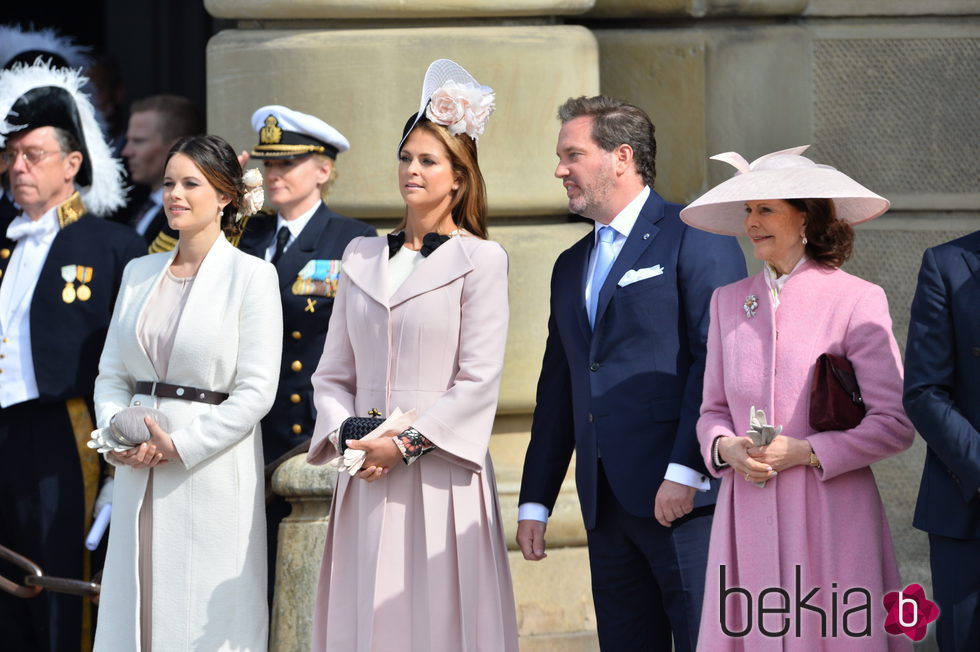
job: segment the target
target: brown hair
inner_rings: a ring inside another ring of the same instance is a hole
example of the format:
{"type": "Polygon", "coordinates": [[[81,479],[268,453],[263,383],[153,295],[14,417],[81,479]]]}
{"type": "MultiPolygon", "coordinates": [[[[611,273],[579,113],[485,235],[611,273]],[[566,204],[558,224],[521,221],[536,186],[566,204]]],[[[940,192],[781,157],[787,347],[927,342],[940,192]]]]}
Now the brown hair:
{"type": "MultiPolygon", "coordinates": [[[[452,218],[457,227],[461,228],[478,237],[484,239],[488,238],[487,225],[487,202],[485,184],[478,162],[476,142],[465,134],[454,136],[444,127],[430,121],[424,115],[415,125],[414,129],[422,129],[434,135],[446,148],[449,154],[453,170],[458,176],[458,189],[454,192],[451,203],[452,218]]],[[[404,218],[398,228],[404,228],[405,224],[404,218]]]]}
{"type": "Polygon", "coordinates": [[[633,151],[633,159],[636,170],[646,185],[653,187],[656,174],[655,164],[656,150],[655,127],[647,114],[637,106],[605,96],[600,95],[592,97],[583,96],[566,100],[559,108],[558,116],[563,125],[577,117],[589,117],[593,119],[591,133],[592,140],[604,151],[611,152],[622,144],[630,146],[633,151]]]}
{"type": "Polygon", "coordinates": [[[812,199],[788,199],[784,201],[806,214],[806,221],[804,231],[808,242],[805,246],[806,255],[815,261],[829,267],[838,268],[851,257],[854,239],[854,231],[851,225],[838,219],[833,201],[825,198],[812,199]]]}
{"type": "Polygon", "coordinates": [[[157,114],[160,136],[165,143],[179,138],[200,134],[204,131],[204,121],[200,111],[189,99],[182,96],[165,94],[152,96],[133,102],[129,113],[153,112],[157,114]]]}
{"type": "Polygon", "coordinates": [[[221,227],[229,235],[238,235],[238,211],[245,192],[245,188],[242,179],[243,172],[235,151],[224,139],[213,135],[200,135],[181,138],[170,150],[166,160],[167,164],[175,154],[184,154],[193,162],[216,191],[229,197],[230,201],[223,209],[221,220],[221,227]]]}

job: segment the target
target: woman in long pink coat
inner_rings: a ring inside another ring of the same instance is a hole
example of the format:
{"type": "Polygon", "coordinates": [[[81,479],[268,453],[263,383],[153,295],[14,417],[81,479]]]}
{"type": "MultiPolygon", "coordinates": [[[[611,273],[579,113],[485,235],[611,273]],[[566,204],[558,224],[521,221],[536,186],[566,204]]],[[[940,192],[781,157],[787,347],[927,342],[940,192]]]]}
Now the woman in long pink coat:
{"type": "Polygon", "coordinates": [[[851,252],[853,224],[872,219],[887,210],[888,202],[832,168],[819,166],[801,155],[805,147],[767,155],[750,164],[733,152],[715,157],[735,165],[740,173],[693,202],[680,216],[690,225],[714,232],[749,236],[764,271],[717,290],[712,298],[703,402],[697,431],[708,470],[722,479],[712,530],[698,649],[707,651],[826,650],[910,650],[910,639],[885,633],[883,595],[902,588],[885,513],[870,464],[909,448],[914,431],[901,406],[902,368],[883,289],[838,269],[851,252]],[[824,352],[846,357],[853,366],[866,411],[856,427],[818,431],[811,425],[810,390],[817,359],[824,352]],[[767,426],[783,426],[770,444],[758,447],[746,433],[754,426],[760,433],[767,426]]]}
{"type": "Polygon", "coordinates": [[[499,245],[486,239],[486,199],[474,142],[492,109],[493,95],[454,63],[440,59],[427,72],[420,111],[408,121],[399,151],[399,187],[406,204],[406,218],[397,233],[384,238],[357,238],[348,246],[324,351],[313,381],[318,417],[308,460],[322,464],[338,456],[338,430],[346,417],[409,414],[409,421],[371,441],[349,441],[351,451],[364,451],[363,465],[355,474],[349,450],[337,482],[326,539],[314,617],[313,651],[517,651],[517,631],[513,591],[488,444],[496,408],[508,323],[507,256],[499,245]],[[467,117],[453,110],[465,101],[471,109],[467,117]]]}

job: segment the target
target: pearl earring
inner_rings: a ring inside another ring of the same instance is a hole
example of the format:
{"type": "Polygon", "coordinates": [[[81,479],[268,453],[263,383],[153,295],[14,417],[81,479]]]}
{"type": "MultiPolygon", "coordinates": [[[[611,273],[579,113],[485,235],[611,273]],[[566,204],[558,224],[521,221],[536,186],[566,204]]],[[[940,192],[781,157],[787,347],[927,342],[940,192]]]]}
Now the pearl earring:
{"type": "Polygon", "coordinates": [[[805,247],[808,243],[808,240],[805,234],[802,237],[802,243],[805,247]]]}

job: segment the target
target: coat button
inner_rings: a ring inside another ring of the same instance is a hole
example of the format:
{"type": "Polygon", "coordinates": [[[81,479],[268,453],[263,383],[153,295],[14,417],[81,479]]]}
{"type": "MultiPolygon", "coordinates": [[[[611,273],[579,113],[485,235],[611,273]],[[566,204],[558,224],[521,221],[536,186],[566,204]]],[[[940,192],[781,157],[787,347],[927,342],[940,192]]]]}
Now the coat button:
{"type": "Polygon", "coordinates": [[[593,423],[593,416],[591,412],[587,414],[587,419],[589,423],[593,423]]]}
{"type": "Polygon", "coordinates": [[[301,371],[303,367],[302,363],[298,360],[294,360],[291,364],[290,366],[292,370],[292,371],[297,372],[301,371]]]}
{"type": "Polygon", "coordinates": [[[975,357],[980,357],[980,346],[974,346],[971,350],[972,355],[975,357]]]}
{"type": "Polygon", "coordinates": [[[3,272],[5,270],[0,269],[0,278],[2,278],[3,272]]]}
{"type": "Polygon", "coordinates": [[[11,253],[10,249],[6,248],[2,248],[4,249],[0,249],[0,258],[4,259],[8,259],[10,257],[11,253]]]}
{"type": "Polygon", "coordinates": [[[301,396],[295,393],[290,395],[290,401],[295,404],[296,403],[300,403],[301,401],[301,396]]]}
{"type": "Polygon", "coordinates": [[[598,370],[600,366],[598,362],[592,362],[589,367],[590,371],[594,372],[598,370]]]}
{"type": "Polygon", "coordinates": [[[292,338],[297,340],[301,339],[302,335],[301,331],[296,330],[291,333],[292,338]]]}
{"type": "Polygon", "coordinates": [[[294,434],[300,434],[302,433],[302,429],[301,425],[297,424],[294,424],[291,429],[294,434]]]}

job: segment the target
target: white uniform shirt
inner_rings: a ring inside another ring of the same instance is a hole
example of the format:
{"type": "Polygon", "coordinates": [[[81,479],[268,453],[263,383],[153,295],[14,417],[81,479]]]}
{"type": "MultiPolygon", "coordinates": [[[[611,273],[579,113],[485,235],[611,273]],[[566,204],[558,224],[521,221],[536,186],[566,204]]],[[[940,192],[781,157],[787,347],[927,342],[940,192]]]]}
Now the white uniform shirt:
{"type": "Polygon", "coordinates": [[[320,208],[322,201],[317,201],[311,209],[295,219],[289,220],[284,219],[281,214],[277,214],[277,222],[272,241],[265,253],[265,260],[270,262],[274,255],[277,244],[277,235],[281,227],[285,226],[289,229],[290,237],[284,249],[284,253],[299,236],[316,211],[320,208]]]}
{"type": "Polygon", "coordinates": [[[26,225],[33,233],[19,237],[0,287],[0,407],[4,408],[37,398],[39,394],[33,365],[30,320],[30,309],[34,291],[45,261],[59,229],[56,206],[34,223],[24,213],[14,219],[8,228],[7,236],[11,238],[11,230],[26,225]]]}

